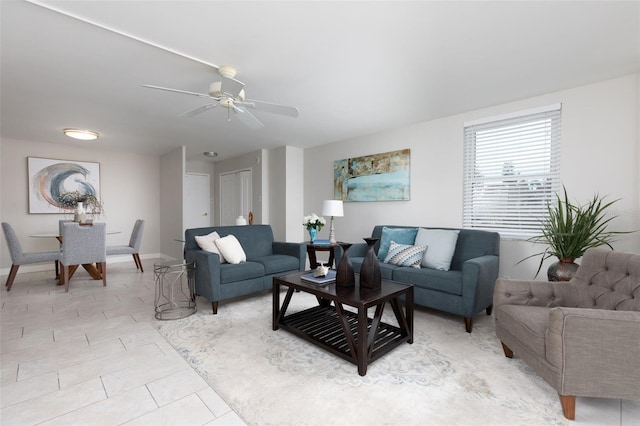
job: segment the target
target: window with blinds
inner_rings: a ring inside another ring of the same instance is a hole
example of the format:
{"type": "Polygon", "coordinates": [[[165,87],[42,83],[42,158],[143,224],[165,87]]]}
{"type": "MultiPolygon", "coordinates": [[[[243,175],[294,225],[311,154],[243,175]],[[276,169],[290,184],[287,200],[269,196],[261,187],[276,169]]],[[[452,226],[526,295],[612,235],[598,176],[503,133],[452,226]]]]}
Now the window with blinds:
{"type": "Polygon", "coordinates": [[[527,238],[539,233],[541,221],[548,217],[547,204],[555,202],[555,194],[560,188],[559,168],[560,164],[559,152],[561,127],[561,104],[467,123],[464,128],[464,172],[463,227],[498,231],[503,238],[527,238]]]}

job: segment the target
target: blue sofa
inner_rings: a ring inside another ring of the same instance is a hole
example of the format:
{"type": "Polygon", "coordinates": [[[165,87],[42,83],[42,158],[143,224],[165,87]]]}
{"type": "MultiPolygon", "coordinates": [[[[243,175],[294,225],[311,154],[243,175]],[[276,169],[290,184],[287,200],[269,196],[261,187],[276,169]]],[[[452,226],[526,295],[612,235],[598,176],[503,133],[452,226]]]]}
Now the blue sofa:
{"type": "Polygon", "coordinates": [[[272,277],[304,270],[306,259],[306,245],[298,243],[275,242],[272,230],[269,225],[250,225],[246,226],[228,226],[187,229],[185,233],[185,258],[187,262],[195,262],[195,294],[205,297],[212,302],[213,315],[217,313],[218,302],[241,296],[264,291],[272,288],[272,277]],[[222,237],[232,234],[238,239],[247,257],[247,261],[238,264],[220,263],[220,256],[216,253],[201,250],[194,237],[207,235],[215,231],[222,237]]]}
{"type": "MultiPolygon", "coordinates": [[[[499,254],[500,238],[498,233],[471,229],[458,229],[459,233],[449,272],[422,267],[418,269],[410,267],[394,265],[380,262],[382,279],[414,285],[414,304],[463,316],[467,333],[471,333],[473,317],[484,309],[489,316],[492,310],[494,287],[499,271],[499,254]]],[[[367,247],[367,243],[359,243],[351,246],[347,251],[355,272],[359,272],[367,247]]],[[[381,239],[383,227],[392,228],[417,228],[404,226],[380,225],[374,227],[371,237],[381,239]]],[[[342,256],[343,250],[338,246],[335,251],[336,266],[342,256]]],[[[375,244],[375,253],[379,253],[380,241],[375,244]]],[[[451,228],[425,228],[429,229],[453,229],[451,228]]]]}

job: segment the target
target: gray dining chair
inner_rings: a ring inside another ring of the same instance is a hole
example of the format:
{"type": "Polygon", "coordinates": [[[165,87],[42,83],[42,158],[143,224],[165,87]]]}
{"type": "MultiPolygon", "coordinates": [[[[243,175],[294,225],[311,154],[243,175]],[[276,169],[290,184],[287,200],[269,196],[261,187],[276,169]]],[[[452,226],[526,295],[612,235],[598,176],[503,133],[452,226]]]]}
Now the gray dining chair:
{"type": "MultiPolygon", "coordinates": [[[[59,220],[59,224],[58,239],[60,242],[60,250],[62,247],[62,243],[61,238],[63,229],[63,223],[69,223],[74,222],[71,220],[59,220]]],[[[59,278],[59,260],[56,260],[55,264],[55,268],[56,278],[59,278]]]]}
{"type": "Polygon", "coordinates": [[[135,222],[129,242],[129,245],[107,246],[107,256],[116,255],[130,254],[132,255],[137,268],[142,272],[144,272],[142,264],[139,255],[139,249],[141,244],[144,227],[144,220],[139,219],[135,222]]]}
{"type": "Polygon", "coordinates": [[[69,267],[72,265],[95,263],[102,276],[103,286],[107,285],[106,274],[106,223],[94,223],[90,226],[82,226],[78,223],[72,222],[70,223],[62,223],[62,251],[59,258],[61,266],[61,281],[65,286],[65,292],[68,292],[70,279],[69,274],[69,267]]]}
{"type": "Polygon", "coordinates": [[[21,245],[14,230],[10,224],[3,222],[2,226],[12,262],[12,264],[6,283],[7,291],[10,291],[20,266],[25,264],[42,263],[42,262],[57,261],[60,255],[59,251],[23,252],[21,245]]]}

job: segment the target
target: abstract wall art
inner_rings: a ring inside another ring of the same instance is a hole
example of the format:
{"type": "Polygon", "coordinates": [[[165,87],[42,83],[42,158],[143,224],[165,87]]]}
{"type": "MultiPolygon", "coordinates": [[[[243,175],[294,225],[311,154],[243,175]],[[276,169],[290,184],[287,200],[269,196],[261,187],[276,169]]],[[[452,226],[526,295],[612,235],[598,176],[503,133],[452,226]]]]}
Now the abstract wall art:
{"type": "Polygon", "coordinates": [[[99,200],[100,180],[100,164],[96,162],[83,162],[32,157],[28,157],[29,209],[29,213],[68,213],[73,206],[68,204],[68,200],[76,200],[84,196],[92,196],[99,200]]]}
{"type": "Polygon", "coordinates": [[[399,201],[410,200],[410,149],[401,150],[334,161],[334,199],[346,201],[399,201]]]}

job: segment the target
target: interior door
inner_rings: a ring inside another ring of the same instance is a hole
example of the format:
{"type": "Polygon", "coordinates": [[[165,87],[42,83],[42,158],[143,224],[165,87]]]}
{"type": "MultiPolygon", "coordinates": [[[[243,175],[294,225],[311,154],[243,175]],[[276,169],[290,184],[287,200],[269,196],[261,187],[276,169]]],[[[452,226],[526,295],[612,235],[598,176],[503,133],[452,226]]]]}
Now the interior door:
{"type": "Polygon", "coordinates": [[[239,197],[238,204],[238,213],[236,217],[241,215],[248,220],[249,213],[252,209],[252,170],[247,170],[236,173],[236,181],[239,187],[237,193],[239,197]]]}
{"type": "Polygon", "coordinates": [[[248,220],[248,214],[252,209],[252,170],[243,170],[220,175],[220,223],[222,226],[235,225],[236,218],[241,215],[248,220]]]}
{"type": "Polygon", "coordinates": [[[211,226],[211,220],[210,207],[211,203],[210,190],[210,176],[207,174],[186,173],[185,178],[185,191],[184,189],[185,198],[183,218],[184,229],[203,227],[207,227],[211,226]]]}

